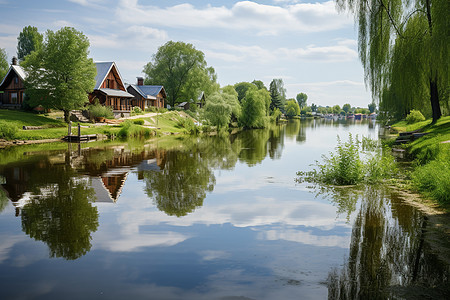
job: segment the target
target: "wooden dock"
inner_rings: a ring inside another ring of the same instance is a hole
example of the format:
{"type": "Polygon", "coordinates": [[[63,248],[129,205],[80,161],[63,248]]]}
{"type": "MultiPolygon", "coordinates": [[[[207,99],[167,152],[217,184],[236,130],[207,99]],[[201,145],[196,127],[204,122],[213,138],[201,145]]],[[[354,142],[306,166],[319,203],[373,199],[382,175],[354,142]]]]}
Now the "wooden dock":
{"type": "Polygon", "coordinates": [[[68,135],[63,138],[64,141],[73,142],[78,142],[94,140],[98,139],[96,134],[85,135],[81,135],[81,127],[79,123],[77,127],[78,129],[78,133],[77,135],[73,135],[72,132],[72,122],[69,122],[68,127],[68,135]]]}

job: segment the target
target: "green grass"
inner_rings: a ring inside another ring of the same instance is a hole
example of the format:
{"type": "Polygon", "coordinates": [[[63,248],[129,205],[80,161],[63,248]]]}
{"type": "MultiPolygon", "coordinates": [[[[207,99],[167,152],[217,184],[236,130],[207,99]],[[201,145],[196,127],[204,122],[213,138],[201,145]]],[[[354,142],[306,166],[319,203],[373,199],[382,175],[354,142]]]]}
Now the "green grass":
{"type": "Polygon", "coordinates": [[[9,110],[0,109],[0,120],[6,122],[15,126],[20,129],[24,126],[34,126],[57,127],[62,127],[66,126],[63,120],[58,120],[44,116],[44,115],[28,112],[9,110]]]}
{"type": "Polygon", "coordinates": [[[151,125],[156,127],[160,129],[158,131],[162,132],[177,133],[185,133],[186,131],[183,127],[179,125],[182,118],[182,117],[179,116],[177,112],[173,111],[149,118],[142,118],[148,121],[151,125]]]}

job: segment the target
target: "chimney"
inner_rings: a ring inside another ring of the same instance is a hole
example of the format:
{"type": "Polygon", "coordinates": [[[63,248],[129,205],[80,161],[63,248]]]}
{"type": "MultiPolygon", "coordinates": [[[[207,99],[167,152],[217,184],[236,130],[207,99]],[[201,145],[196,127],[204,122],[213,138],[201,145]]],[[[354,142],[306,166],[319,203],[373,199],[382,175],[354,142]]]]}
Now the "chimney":
{"type": "Polygon", "coordinates": [[[144,81],[143,77],[137,77],[137,84],[138,86],[142,86],[144,81]]]}
{"type": "Polygon", "coordinates": [[[12,59],[12,65],[17,65],[17,58],[14,56],[12,59]]]}

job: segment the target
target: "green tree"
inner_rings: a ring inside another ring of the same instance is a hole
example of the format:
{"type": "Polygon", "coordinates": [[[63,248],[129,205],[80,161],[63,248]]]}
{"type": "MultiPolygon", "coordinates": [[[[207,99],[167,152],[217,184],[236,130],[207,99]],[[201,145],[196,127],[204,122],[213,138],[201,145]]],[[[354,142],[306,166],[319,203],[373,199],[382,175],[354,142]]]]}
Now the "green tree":
{"type": "Polygon", "coordinates": [[[351,109],[351,105],[347,103],[343,105],[342,110],[346,111],[345,112],[345,113],[349,113],[349,112],[351,109]]]}
{"type": "Polygon", "coordinates": [[[332,113],[337,115],[338,114],[340,113],[341,109],[339,105],[334,105],[332,109],[332,113]]]}
{"type": "Polygon", "coordinates": [[[170,41],[159,47],[157,53],[152,56],[152,61],[145,66],[143,71],[146,75],[145,84],[163,85],[167,93],[168,102],[173,108],[180,99],[184,101],[189,99],[200,92],[203,88],[204,82],[207,82],[206,86],[212,86],[212,91],[219,87],[215,84],[216,76],[212,68],[208,68],[203,52],[195,48],[192,44],[181,42],[170,41]]]}
{"type": "Polygon", "coordinates": [[[291,118],[295,116],[300,115],[300,108],[298,102],[294,99],[290,99],[286,101],[286,116],[291,118]]]}
{"type": "Polygon", "coordinates": [[[18,60],[23,61],[27,55],[34,51],[38,51],[42,47],[43,41],[43,35],[39,33],[37,28],[32,26],[25,26],[17,38],[18,42],[17,49],[18,60]]]}
{"type": "Polygon", "coordinates": [[[299,93],[298,95],[297,93],[296,99],[300,108],[302,108],[306,106],[307,104],[307,100],[308,96],[304,93],[299,93]]]}
{"type": "Polygon", "coordinates": [[[258,90],[250,89],[246,94],[242,102],[242,113],[241,117],[240,122],[245,128],[261,128],[265,127],[266,121],[266,100],[264,100],[268,98],[268,92],[262,89],[258,90]]]}
{"type": "Polygon", "coordinates": [[[240,103],[245,96],[247,92],[248,91],[252,89],[255,90],[257,89],[256,85],[253,84],[248,82],[239,82],[241,83],[236,83],[234,86],[235,89],[238,94],[238,99],[240,103]]]}
{"type": "Polygon", "coordinates": [[[258,80],[254,80],[253,82],[252,80],[252,84],[253,84],[259,89],[263,89],[267,90],[267,89],[262,81],[258,80]]]}
{"type": "Polygon", "coordinates": [[[373,101],[372,103],[368,104],[368,108],[370,113],[374,113],[376,109],[376,105],[373,101]]]}
{"type": "Polygon", "coordinates": [[[191,101],[196,104],[199,94],[203,91],[207,97],[212,94],[219,91],[220,86],[217,82],[217,75],[213,67],[209,67],[204,69],[198,68],[193,69],[186,83],[182,88],[182,90],[180,94],[180,98],[189,101],[191,101]]]}
{"type": "Polygon", "coordinates": [[[311,110],[312,112],[316,112],[317,110],[317,105],[313,103],[311,106],[311,110]]]}
{"type": "Polygon", "coordinates": [[[206,119],[210,124],[219,128],[227,127],[230,122],[232,113],[232,108],[231,103],[233,96],[229,94],[223,93],[215,93],[209,97],[207,102],[204,108],[204,114],[206,119]]]}
{"type": "Polygon", "coordinates": [[[230,85],[228,85],[222,88],[222,92],[228,94],[232,95],[236,97],[236,99],[238,98],[238,94],[235,89],[234,86],[230,85]]]}
{"type": "Polygon", "coordinates": [[[45,108],[63,110],[65,121],[69,123],[69,118],[70,110],[82,108],[84,104],[88,102],[88,93],[94,89],[95,85],[96,68],[92,60],[87,57],[89,53],[89,42],[87,37],[82,33],[70,27],[65,27],[56,32],[48,30],[46,34],[46,39],[41,49],[34,51],[26,57],[23,65],[28,74],[25,83],[27,94],[30,98],[30,105],[34,106],[41,105],[45,108]]]}
{"type": "Polygon", "coordinates": [[[0,83],[6,75],[9,69],[9,67],[6,50],[2,48],[0,48],[0,83]]]}
{"type": "Polygon", "coordinates": [[[448,73],[448,11],[450,11],[450,2],[446,0],[377,0],[368,2],[364,1],[338,0],[338,6],[343,10],[349,10],[355,14],[355,19],[358,24],[359,54],[364,68],[366,80],[372,91],[373,96],[380,100],[380,105],[390,109],[400,110],[404,117],[411,106],[411,101],[423,101],[428,97],[431,110],[431,114],[434,122],[441,117],[441,104],[448,106],[449,96],[448,73]],[[398,105],[392,105],[394,101],[401,103],[398,105]],[[390,105],[382,103],[389,100],[390,105]],[[384,96],[384,92],[389,94],[384,96]]]}
{"type": "Polygon", "coordinates": [[[89,202],[95,200],[94,191],[87,183],[68,177],[69,172],[64,172],[58,181],[57,187],[51,186],[52,193],[40,193],[32,197],[31,202],[24,206],[21,217],[22,219],[22,230],[36,240],[43,241],[48,245],[50,252],[50,257],[62,257],[68,260],[74,260],[86,254],[91,249],[91,232],[95,232],[98,227],[98,215],[97,208],[92,206],[89,202]]]}
{"type": "Polygon", "coordinates": [[[284,87],[284,84],[282,79],[273,79],[271,83],[270,84],[269,90],[271,98],[271,102],[270,107],[271,111],[274,111],[277,107],[280,111],[284,112],[284,108],[286,97],[286,91],[284,87]]]}

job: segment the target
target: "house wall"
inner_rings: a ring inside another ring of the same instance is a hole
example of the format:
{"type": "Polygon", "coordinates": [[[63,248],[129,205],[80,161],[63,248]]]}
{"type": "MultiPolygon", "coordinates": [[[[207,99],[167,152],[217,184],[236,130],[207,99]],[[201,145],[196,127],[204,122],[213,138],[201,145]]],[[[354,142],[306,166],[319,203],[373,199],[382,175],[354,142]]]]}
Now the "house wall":
{"type": "Polygon", "coordinates": [[[6,85],[3,90],[4,92],[2,96],[0,96],[2,105],[12,107],[16,106],[19,107],[22,105],[24,98],[25,92],[24,84],[20,77],[14,72],[10,72],[6,81],[5,80],[6,85]]]}

